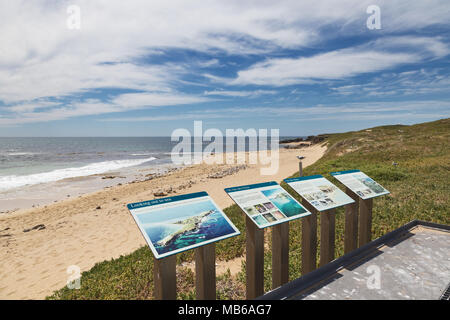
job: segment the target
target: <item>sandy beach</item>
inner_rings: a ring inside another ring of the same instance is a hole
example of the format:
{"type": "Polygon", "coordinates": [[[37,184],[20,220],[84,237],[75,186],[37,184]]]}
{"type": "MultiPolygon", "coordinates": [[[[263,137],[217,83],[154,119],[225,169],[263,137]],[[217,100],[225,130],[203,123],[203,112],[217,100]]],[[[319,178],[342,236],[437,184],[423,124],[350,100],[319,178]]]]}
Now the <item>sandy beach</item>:
{"type": "Polygon", "coordinates": [[[303,161],[304,167],[314,163],[324,154],[326,147],[318,144],[300,149],[280,149],[280,167],[276,174],[269,176],[260,175],[260,164],[249,165],[229,164],[217,165],[198,164],[171,170],[164,176],[149,176],[147,181],[125,183],[106,188],[100,191],[61,201],[37,208],[21,210],[0,215],[0,299],[43,299],[55,290],[65,286],[68,278],[67,267],[73,265],[78,266],[82,272],[90,269],[95,263],[125,255],[146,244],[126,207],[127,203],[143,201],[155,198],[155,194],[174,195],[202,191],[206,191],[222,209],[234,203],[223,190],[223,188],[273,180],[278,182],[298,171],[298,162],[296,155],[301,154],[306,157],[303,161]]]}

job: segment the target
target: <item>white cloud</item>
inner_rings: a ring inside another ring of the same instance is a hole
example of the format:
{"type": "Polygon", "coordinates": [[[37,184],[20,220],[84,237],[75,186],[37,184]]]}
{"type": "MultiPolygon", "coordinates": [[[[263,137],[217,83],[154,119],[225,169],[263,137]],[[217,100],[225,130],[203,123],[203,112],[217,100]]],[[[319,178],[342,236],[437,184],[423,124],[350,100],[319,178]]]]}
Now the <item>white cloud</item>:
{"type": "Polygon", "coordinates": [[[450,49],[448,45],[443,38],[439,36],[435,37],[409,36],[388,36],[369,43],[368,45],[376,48],[379,50],[412,50],[424,58],[438,59],[446,56],[450,53],[450,49]]]}
{"type": "Polygon", "coordinates": [[[227,83],[237,85],[251,84],[279,86],[302,83],[309,83],[312,81],[320,79],[332,79],[334,80],[351,77],[359,74],[378,71],[402,64],[421,61],[416,54],[402,53],[392,53],[380,52],[373,50],[360,51],[356,49],[343,49],[310,57],[275,59],[270,59],[261,63],[257,63],[248,69],[243,71],[239,71],[237,78],[227,83]]]}
{"type": "Polygon", "coordinates": [[[423,95],[435,93],[447,93],[450,86],[450,77],[444,70],[436,69],[425,69],[396,73],[387,72],[378,76],[366,83],[357,83],[348,85],[332,87],[331,89],[337,94],[342,95],[356,95],[361,94],[365,96],[391,96],[393,95],[400,96],[423,95]]]}
{"type": "Polygon", "coordinates": [[[261,90],[247,91],[243,90],[241,91],[221,90],[215,90],[213,91],[206,91],[205,90],[204,95],[220,96],[237,97],[251,97],[249,96],[255,97],[263,95],[270,95],[275,94],[278,92],[274,90],[261,90]]]}
{"type": "Polygon", "coordinates": [[[404,101],[358,102],[324,105],[317,105],[309,107],[302,106],[294,107],[272,107],[250,108],[241,108],[233,110],[233,112],[248,112],[254,114],[270,114],[282,117],[288,117],[291,119],[311,119],[312,116],[334,115],[342,117],[344,113],[346,117],[351,114],[368,114],[377,115],[389,113],[420,113],[424,111],[428,111],[435,110],[439,113],[450,114],[450,101],[430,100],[408,100],[404,101]]]}
{"type": "MultiPolygon", "coordinates": [[[[316,105],[309,107],[305,106],[287,107],[237,107],[222,109],[204,109],[200,111],[183,113],[183,119],[193,119],[197,120],[208,119],[228,119],[232,117],[243,119],[255,119],[255,115],[263,117],[269,117],[272,119],[280,119],[294,121],[314,121],[332,119],[349,120],[364,119],[368,120],[383,119],[390,119],[394,118],[403,119],[403,117],[420,119],[422,116],[424,120],[431,118],[442,118],[450,116],[450,101],[428,100],[419,101],[415,100],[411,101],[363,102],[346,103],[331,105],[316,105]]],[[[180,115],[159,115],[161,116],[131,117],[124,117],[106,118],[98,121],[111,122],[138,122],[167,121],[180,120],[180,115]]]]}
{"type": "Polygon", "coordinates": [[[192,96],[181,94],[172,94],[150,93],[130,93],[126,94],[123,94],[114,99],[113,103],[121,108],[132,109],[147,107],[166,106],[189,104],[200,103],[209,101],[213,100],[206,98],[202,97],[192,96]]]}
{"type": "MultiPolygon", "coordinates": [[[[404,113],[378,114],[351,114],[346,117],[345,121],[371,121],[380,120],[395,119],[399,122],[396,123],[405,123],[405,120],[425,121],[430,120],[435,120],[439,119],[448,118],[449,114],[448,112],[436,113],[429,113],[425,112],[415,113],[404,112],[404,113]]],[[[342,117],[338,115],[331,115],[327,116],[318,116],[308,119],[296,119],[296,121],[321,121],[338,120],[342,120],[342,117]]]]}
{"type": "Polygon", "coordinates": [[[219,66],[220,64],[219,60],[217,59],[210,59],[210,60],[198,62],[198,65],[202,68],[206,68],[214,66],[219,66]]]}
{"type": "Polygon", "coordinates": [[[380,71],[407,64],[422,62],[428,59],[435,59],[447,56],[450,52],[450,47],[439,38],[433,38],[405,36],[383,38],[363,45],[319,54],[308,57],[290,58],[273,58],[253,65],[245,70],[239,71],[235,79],[219,78],[212,79],[216,81],[221,81],[233,85],[245,85],[249,84],[260,85],[281,86],[294,84],[311,83],[318,80],[337,80],[346,79],[360,74],[380,71]]]}
{"type": "Polygon", "coordinates": [[[9,111],[14,112],[7,117],[0,118],[0,125],[10,125],[51,121],[62,120],[75,117],[113,113],[142,109],[151,107],[164,106],[181,105],[206,102],[213,100],[203,97],[190,96],[178,93],[131,93],[127,94],[122,94],[116,97],[111,101],[104,102],[96,99],[91,99],[66,105],[60,103],[44,104],[32,104],[16,105],[9,107],[9,111]],[[48,109],[49,105],[53,108],[48,109]]]}
{"type": "MultiPolygon", "coordinates": [[[[180,115],[164,116],[156,116],[134,117],[127,117],[111,118],[101,119],[98,121],[105,122],[147,122],[170,121],[177,121],[189,119],[192,120],[220,119],[224,119],[224,114],[219,111],[217,114],[211,113],[206,113],[202,112],[192,113],[183,113],[182,118],[180,115]]],[[[233,116],[234,117],[240,117],[237,115],[233,116]]],[[[226,117],[230,119],[230,116],[226,117]]]]}
{"type": "MultiPolygon", "coordinates": [[[[66,95],[90,89],[112,86],[142,88],[146,82],[151,87],[165,87],[176,75],[171,67],[159,66],[145,67],[131,63],[137,57],[166,48],[178,48],[205,51],[220,49],[232,54],[245,54],[275,50],[279,48],[296,48],[306,46],[329,36],[330,27],[326,34],[320,31],[324,26],[340,26],[346,29],[346,35],[363,31],[355,26],[363,23],[367,17],[365,10],[371,1],[341,1],[337,4],[321,0],[312,2],[290,1],[251,1],[244,3],[240,1],[156,1],[90,1],[86,0],[50,2],[46,1],[16,1],[1,2],[0,15],[2,47],[0,54],[0,99],[12,101],[31,99],[43,96],[66,95]],[[81,9],[81,30],[69,30],[66,26],[66,9],[69,4],[79,5],[81,9]],[[103,62],[113,62],[117,65],[107,65],[103,62]]],[[[388,17],[382,21],[390,21],[395,27],[386,28],[386,32],[401,30],[412,26],[416,29],[432,24],[443,23],[448,24],[448,1],[428,1],[425,5],[403,0],[394,2],[381,1],[382,15],[388,17]],[[415,17],[410,22],[406,17],[415,17]]]]}
{"type": "MultiPolygon", "coordinates": [[[[337,3],[323,0],[309,1],[286,0],[282,1],[187,1],[183,0],[163,1],[116,0],[104,1],[75,0],[71,1],[16,0],[0,2],[0,101],[12,107],[8,112],[21,114],[24,122],[44,121],[48,119],[60,119],[83,114],[96,114],[121,110],[115,103],[125,97],[116,97],[117,101],[82,105],[77,100],[80,94],[107,88],[118,88],[145,92],[145,96],[128,96],[130,108],[135,108],[141,102],[151,106],[172,105],[204,100],[177,92],[176,84],[183,80],[183,76],[194,72],[190,65],[164,64],[143,64],[142,59],[172,49],[187,49],[210,53],[219,51],[225,54],[242,55],[271,53],[283,49],[297,49],[315,45],[330,38],[367,32],[364,26],[367,15],[365,10],[373,1],[343,0],[337,3]],[[67,7],[75,4],[81,7],[81,30],[70,30],[66,27],[67,7]],[[73,100],[70,105],[57,105],[43,112],[32,112],[47,107],[41,101],[65,98],[73,100]]],[[[417,61],[418,55],[399,52],[380,52],[375,49],[359,51],[348,49],[305,58],[293,59],[272,59],[240,72],[235,84],[257,83],[278,85],[307,82],[317,79],[334,79],[384,69],[401,63],[417,61]]],[[[448,24],[449,9],[448,0],[430,0],[419,3],[405,0],[380,2],[383,32],[388,35],[400,31],[423,28],[431,25],[448,24]]],[[[408,43],[416,41],[415,45],[428,47],[435,56],[444,54],[446,49],[437,41],[409,39],[408,43]]],[[[216,66],[220,61],[210,59],[195,66],[216,66]]],[[[2,116],[2,123],[12,121],[10,116],[2,116]]],[[[221,80],[210,74],[211,79],[221,80]]],[[[228,90],[229,96],[236,90],[228,90]]]]}

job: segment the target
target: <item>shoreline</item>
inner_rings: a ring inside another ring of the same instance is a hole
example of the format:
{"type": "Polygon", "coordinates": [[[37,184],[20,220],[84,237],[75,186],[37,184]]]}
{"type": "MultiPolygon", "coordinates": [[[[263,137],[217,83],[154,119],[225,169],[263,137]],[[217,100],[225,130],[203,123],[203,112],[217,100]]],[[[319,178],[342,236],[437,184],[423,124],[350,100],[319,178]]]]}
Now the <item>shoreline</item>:
{"type": "Polygon", "coordinates": [[[69,198],[75,198],[102,190],[129,183],[134,183],[147,180],[149,176],[162,175],[176,168],[172,163],[168,163],[153,165],[150,161],[148,165],[142,165],[114,170],[106,171],[102,173],[94,174],[83,176],[66,178],[55,181],[29,185],[2,191],[0,191],[0,217],[4,214],[11,213],[23,210],[41,207],[65,200],[69,198]]]}
{"type": "MultiPolygon", "coordinates": [[[[280,167],[277,173],[271,176],[260,175],[260,168],[265,166],[258,164],[253,165],[203,164],[190,165],[155,178],[140,182],[132,182],[108,188],[74,198],[70,198],[41,207],[22,210],[0,215],[0,299],[43,299],[54,291],[65,286],[68,278],[67,266],[77,265],[82,272],[91,269],[96,263],[130,253],[146,244],[127,209],[125,204],[154,199],[158,195],[165,196],[203,191],[207,191],[219,207],[223,209],[234,203],[226,194],[223,189],[227,187],[274,180],[278,182],[298,171],[298,160],[296,156],[300,150],[305,157],[303,163],[305,167],[320,159],[326,150],[325,146],[317,144],[310,147],[293,150],[280,148],[280,167]]],[[[222,265],[227,262],[218,262],[222,265]]]]}
{"type": "MultiPolygon", "coordinates": [[[[130,183],[135,183],[149,180],[149,178],[159,177],[166,174],[172,170],[177,170],[189,165],[184,164],[180,165],[176,165],[171,161],[166,160],[162,162],[154,164],[153,159],[147,162],[139,165],[112,170],[109,170],[99,173],[63,178],[58,180],[25,185],[4,190],[0,190],[0,217],[4,214],[17,212],[23,210],[37,208],[45,206],[72,198],[76,198],[81,196],[117,186],[130,183]]],[[[226,171],[214,173],[211,177],[219,178],[229,173],[226,171]]],[[[246,167],[246,164],[229,169],[236,172],[246,167]]],[[[236,155],[244,153],[248,157],[248,151],[244,152],[232,153],[236,155]]],[[[225,158],[228,153],[224,152],[219,154],[225,158]]],[[[289,144],[279,149],[289,149],[289,144]]],[[[39,173],[40,174],[50,174],[54,171],[39,173]]],[[[69,167],[61,170],[77,169],[69,167]]],[[[94,165],[97,163],[92,163],[89,165],[94,165]]]]}

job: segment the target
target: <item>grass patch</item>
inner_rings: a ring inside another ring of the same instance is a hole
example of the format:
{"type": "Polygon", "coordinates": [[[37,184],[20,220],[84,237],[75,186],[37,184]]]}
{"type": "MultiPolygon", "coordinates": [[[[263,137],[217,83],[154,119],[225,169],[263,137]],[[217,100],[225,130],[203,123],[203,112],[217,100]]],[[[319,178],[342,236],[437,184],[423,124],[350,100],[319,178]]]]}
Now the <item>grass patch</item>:
{"type": "MultiPolygon", "coordinates": [[[[450,217],[448,213],[450,188],[450,118],[438,121],[410,126],[385,126],[353,132],[327,135],[328,151],[319,161],[304,169],[304,175],[321,174],[343,189],[339,182],[330,176],[329,172],[355,169],[359,169],[377,181],[391,192],[392,194],[374,199],[372,239],[377,238],[415,219],[419,219],[437,223],[450,224],[450,217]]],[[[151,299],[153,294],[153,257],[148,247],[142,247],[129,255],[96,264],[91,270],[82,273],[80,290],[70,290],[65,287],[55,292],[47,299],[151,299]]],[[[245,216],[237,206],[233,205],[223,210],[241,232],[240,236],[217,243],[216,248],[217,260],[229,260],[243,255],[245,246],[245,216]]],[[[243,263],[242,271],[235,277],[228,273],[217,278],[217,293],[219,299],[245,299],[245,263],[243,263]]],[[[301,264],[301,219],[290,222],[290,280],[300,276],[301,264]]],[[[195,299],[194,274],[188,268],[178,268],[178,299],[195,299]]],[[[338,208],[336,218],[336,257],[343,255],[344,216],[342,208],[338,208]]],[[[266,292],[271,286],[271,251],[266,249],[264,263],[266,292]]],[[[193,260],[193,251],[188,251],[177,256],[178,263],[193,260]]],[[[297,200],[301,200],[286,184],[282,184],[297,200]]],[[[321,251],[319,241],[318,260],[321,251]]],[[[317,226],[320,233],[320,218],[317,226]]]]}

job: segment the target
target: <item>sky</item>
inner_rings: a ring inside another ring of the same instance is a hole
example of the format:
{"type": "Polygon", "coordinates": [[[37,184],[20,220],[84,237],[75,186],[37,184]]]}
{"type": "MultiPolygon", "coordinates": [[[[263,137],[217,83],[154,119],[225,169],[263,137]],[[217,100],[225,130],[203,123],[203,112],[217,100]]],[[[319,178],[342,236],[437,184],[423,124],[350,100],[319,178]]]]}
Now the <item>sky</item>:
{"type": "Polygon", "coordinates": [[[374,0],[254,1],[189,1],[45,0],[23,1],[0,0],[0,136],[168,136],[177,128],[186,128],[192,132],[195,119],[203,121],[203,128],[232,129],[280,129],[280,136],[304,136],[313,134],[350,131],[386,124],[412,124],[450,117],[450,5],[448,0],[400,0],[378,1],[374,0]],[[374,4],[380,11],[373,11],[374,4]]]}

